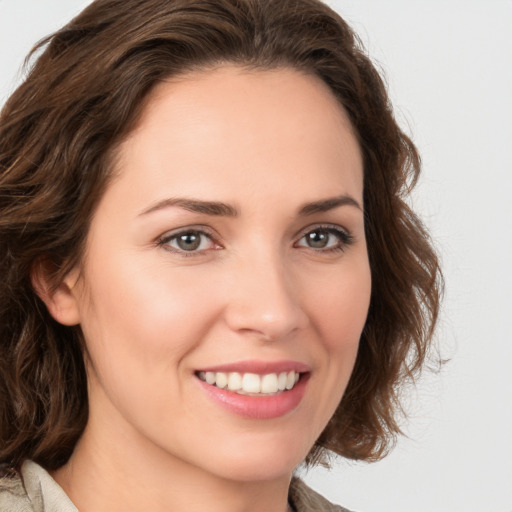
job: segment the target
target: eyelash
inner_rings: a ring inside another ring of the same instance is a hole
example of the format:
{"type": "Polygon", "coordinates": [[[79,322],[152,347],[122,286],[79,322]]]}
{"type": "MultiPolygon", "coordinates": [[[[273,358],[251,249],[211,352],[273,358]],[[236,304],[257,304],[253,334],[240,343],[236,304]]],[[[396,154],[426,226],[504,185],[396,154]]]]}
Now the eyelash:
{"type": "Polygon", "coordinates": [[[321,232],[329,235],[333,235],[338,238],[338,242],[333,247],[316,249],[312,247],[304,246],[299,247],[305,247],[320,253],[330,253],[343,252],[346,248],[354,243],[354,237],[346,230],[338,226],[332,225],[327,225],[317,225],[313,227],[309,227],[303,231],[299,241],[305,238],[309,234],[321,232]]]}
{"type": "MultiPolygon", "coordinates": [[[[295,242],[294,247],[303,247],[319,253],[331,253],[342,252],[349,246],[353,244],[354,238],[350,233],[338,226],[330,225],[316,225],[303,231],[297,242],[295,242]],[[309,234],[314,234],[312,233],[319,232],[337,237],[338,241],[333,247],[321,248],[316,248],[305,245],[296,245],[309,234]]],[[[176,240],[181,236],[190,235],[194,235],[208,238],[213,244],[218,246],[213,250],[223,248],[215,240],[212,234],[201,229],[197,228],[187,228],[171,234],[167,234],[163,236],[157,241],[157,245],[171,252],[178,254],[183,257],[192,257],[197,256],[211,249],[207,249],[187,251],[178,247],[171,247],[170,243],[176,240]]]]}
{"type": "Polygon", "coordinates": [[[174,233],[167,234],[160,238],[157,243],[166,250],[177,254],[183,257],[193,257],[201,254],[210,249],[187,251],[186,250],[170,246],[171,242],[178,239],[181,236],[190,235],[194,235],[208,238],[211,242],[213,244],[221,248],[220,244],[216,243],[214,236],[210,233],[198,228],[186,228],[174,233]]]}

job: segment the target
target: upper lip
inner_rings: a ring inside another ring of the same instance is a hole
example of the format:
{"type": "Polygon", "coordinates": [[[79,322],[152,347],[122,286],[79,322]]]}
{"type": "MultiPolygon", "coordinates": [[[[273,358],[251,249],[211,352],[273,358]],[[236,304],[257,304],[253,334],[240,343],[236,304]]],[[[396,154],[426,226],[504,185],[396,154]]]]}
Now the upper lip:
{"type": "Polygon", "coordinates": [[[288,360],[272,361],[250,360],[241,361],[200,368],[196,370],[199,372],[224,372],[228,373],[232,372],[245,373],[252,373],[262,375],[272,373],[278,373],[294,371],[298,373],[310,372],[310,366],[300,362],[288,360]]]}

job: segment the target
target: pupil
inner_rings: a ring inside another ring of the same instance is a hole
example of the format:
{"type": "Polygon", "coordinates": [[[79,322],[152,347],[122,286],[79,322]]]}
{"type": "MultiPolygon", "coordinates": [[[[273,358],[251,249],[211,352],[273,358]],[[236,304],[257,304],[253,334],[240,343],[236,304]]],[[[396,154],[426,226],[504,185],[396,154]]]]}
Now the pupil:
{"type": "Polygon", "coordinates": [[[328,234],[324,232],[320,231],[316,231],[309,234],[308,235],[308,243],[310,247],[317,248],[323,248],[327,245],[328,239],[328,234]]]}
{"type": "Polygon", "coordinates": [[[189,251],[194,250],[198,248],[200,244],[200,236],[196,234],[192,233],[188,233],[179,236],[177,242],[179,247],[183,250],[189,251]]]}

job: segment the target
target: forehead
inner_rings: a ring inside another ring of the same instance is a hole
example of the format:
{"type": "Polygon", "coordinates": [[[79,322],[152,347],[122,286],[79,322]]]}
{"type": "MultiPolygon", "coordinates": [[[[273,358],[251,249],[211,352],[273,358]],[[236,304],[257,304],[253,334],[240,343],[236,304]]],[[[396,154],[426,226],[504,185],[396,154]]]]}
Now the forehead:
{"type": "Polygon", "coordinates": [[[220,110],[226,116],[231,116],[238,126],[248,125],[252,122],[265,120],[269,123],[274,123],[276,130],[279,126],[295,125],[296,130],[312,123],[323,125],[331,122],[331,127],[349,131],[355,136],[354,130],[344,109],[325,82],[318,77],[292,68],[254,69],[228,64],[216,68],[192,72],[165,81],[157,85],[150,94],[136,129],[147,129],[159,121],[164,108],[172,115],[167,121],[204,121],[220,110]],[[275,125],[277,116],[281,116],[279,125],[275,125]],[[269,115],[273,109],[276,115],[269,115]]]}
{"type": "MultiPolygon", "coordinates": [[[[298,181],[309,187],[312,196],[350,192],[362,199],[362,161],[358,143],[347,115],[326,84],[319,79],[293,69],[249,70],[234,66],[224,66],[216,69],[191,73],[159,84],[148,97],[144,110],[135,128],[121,145],[117,157],[117,170],[123,179],[131,181],[142,196],[152,180],[175,194],[197,196],[198,185],[212,194],[224,196],[233,192],[235,182],[240,192],[247,185],[253,192],[272,193],[266,188],[269,181],[282,192],[293,193],[292,183],[298,181]],[[339,188],[330,191],[325,188],[339,188]]],[[[234,197],[218,197],[232,201],[234,197]]]]}

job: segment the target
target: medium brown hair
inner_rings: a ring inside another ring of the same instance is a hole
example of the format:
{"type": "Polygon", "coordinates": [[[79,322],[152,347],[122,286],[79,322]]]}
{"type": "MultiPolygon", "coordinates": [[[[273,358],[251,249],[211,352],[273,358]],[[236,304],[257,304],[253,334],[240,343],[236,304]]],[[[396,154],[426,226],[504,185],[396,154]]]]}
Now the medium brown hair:
{"type": "Polygon", "coordinates": [[[354,370],[341,404],[307,459],[315,462],[327,449],[353,459],[374,460],[384,455],[398,432],[399,391],[424,365],[438,311],[441,280],[438,262],[424,227],[403,200],[419,176],[420,163],[416,148],[396,124],[382,80],[353,31],[334,11],[316,0],[96,0],[64,28],[37,45],[31,56],[35,60],[24,82],[9,99],[0,116],[0,426],[0,462],[15,466],[28,457],[51,470],[67,461],[86,424],[88,411],[81,328],[61,326],[52,318],[32,288],[31,275],[35,265],[45,265],[55,285],[80,261],[92,213],[107,185],[117,146],[134,126],[154,85],[169,77],[228,63],[256,68],[291,67],[320,77],[330,88],[350,117],[364,158],[365,225],[372,276],[371,302],[354,370]]]}

